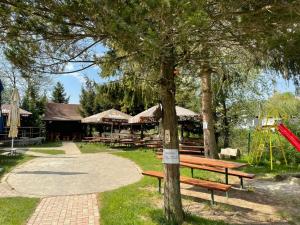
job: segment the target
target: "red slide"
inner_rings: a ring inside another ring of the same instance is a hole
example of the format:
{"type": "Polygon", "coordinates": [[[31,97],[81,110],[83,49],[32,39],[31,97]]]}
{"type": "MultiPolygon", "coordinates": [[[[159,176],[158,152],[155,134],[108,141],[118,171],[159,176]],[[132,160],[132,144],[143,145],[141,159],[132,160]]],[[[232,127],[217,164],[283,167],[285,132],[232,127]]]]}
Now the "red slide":
{"type": "Polygon", "coordinates": [[[278,126],[278,130],[282,136],[284,136],[297,150],[298,151],[300,152],[300,139],[295,135],[285,126],[283,124],[279,124],[278,126]]]}

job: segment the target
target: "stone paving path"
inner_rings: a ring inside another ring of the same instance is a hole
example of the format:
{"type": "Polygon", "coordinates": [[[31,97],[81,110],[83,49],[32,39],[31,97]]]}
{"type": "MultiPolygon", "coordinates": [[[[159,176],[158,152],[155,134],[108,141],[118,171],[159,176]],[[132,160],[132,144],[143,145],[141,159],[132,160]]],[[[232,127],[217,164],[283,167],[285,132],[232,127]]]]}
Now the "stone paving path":
{"type": "Polygon", "coordinates": [[[142,176],[136,164],[129,160],[124,158],[105,153],[97,153],[93,154],[65,155],[59,155],[43,157],[39,157],[23,164],[10,172],[6,177],[5,182],[13,188],[19,193],[24,196],[41,197],[72,195],[95,193],[103,192],[110,190],[139,181],[142,177],[142,176]]]}
{"type": "Polygon", "coordinates": [[[3,197],[13,197],[21,195],[18,193],[13,189],[6,183],[0,183],[0,198],[3,197]]]}
{"type": "Polygon", "coordinates": [[[65,154],[70,155],[76,155],[81,154],[81,153],[79,149],[75,143],[71,142],[63,142],[63,146],[62,147],[65,152],[65,154]]]}
{"type": "Polygon", "coordinates": [[[99,214],[97,198],[97,194],[88,194],[86,195],[60,196],[53,197],[43,198],[35,211],[29,220],[27,225],[99,225],[99,214]]]}
{"type": "MultiPolygon", "coordinates": [[[[24,151],[27,154],[33,154],[40,157],[37,158],[17,167],[3,178],[0,184],[0,197],[30,196],[41,197],[41,201],[33,214],[28,221],[27,225],[99,225],[100,218],[97,197],[97,193],[117,188],[132,183],[136,182],[142,177],[138,167],[132,161],[106,153],[92,154],[82,154],[74,142],[63,142],[63,146],[58,149],[65,150],[65,155],[52,156],[47,154],[24,151]]],[[[49,148],[53,150],[58,148],[49,148]]]]}

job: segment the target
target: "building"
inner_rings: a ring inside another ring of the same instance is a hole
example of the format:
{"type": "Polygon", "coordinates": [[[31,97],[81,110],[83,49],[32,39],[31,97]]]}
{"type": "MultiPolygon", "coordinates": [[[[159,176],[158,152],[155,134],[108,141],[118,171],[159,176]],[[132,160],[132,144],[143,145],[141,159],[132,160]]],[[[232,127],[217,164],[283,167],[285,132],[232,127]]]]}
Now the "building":
{"type": "MultiPolygon", "coordinates": [[[[34,127],[29,126],[32,113],[20,108],[19,110],[20,114],[20,125],[18,135],[20,137],[35,137],[40,136],[41,132],[40,128],[34,127]]],[[[0,139],[3,140],[8,139],[9,127],[6,126],[9,113],[10,113],[10,104],[2,104],[1,107],[2,117],[3,121],[4,129],[0,131],[0,139]]]]}
{"type": "Polygon", "coordinates": [[[81,123],[82,116],[80,114],[80,104],[74,104],[52,103],[47,103],[45,109],[45,114],[43,120],[45,122],[46,136],[47,140],[52,140],[50,141],[59,140],[80,140],[84,133],[84,127],[81,123]]]}

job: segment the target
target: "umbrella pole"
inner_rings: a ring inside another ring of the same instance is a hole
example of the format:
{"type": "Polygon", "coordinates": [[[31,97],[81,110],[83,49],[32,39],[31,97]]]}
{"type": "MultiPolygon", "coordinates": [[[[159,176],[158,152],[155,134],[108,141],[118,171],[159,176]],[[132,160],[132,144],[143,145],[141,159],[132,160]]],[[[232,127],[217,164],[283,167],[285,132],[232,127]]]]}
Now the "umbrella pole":
{"type": "Polygon", "coordinates": [[[111,138],[111,145],[112,143],[112,139],[113,127],[113,122],[111,125],[111,136],[110,134],[111,138]]]}
{"type": "Polygon", "coordinates": [[[11,145],[11,149],[10,154],[13,155],[14,153],[14,138],[12,138],[11,145]]]}

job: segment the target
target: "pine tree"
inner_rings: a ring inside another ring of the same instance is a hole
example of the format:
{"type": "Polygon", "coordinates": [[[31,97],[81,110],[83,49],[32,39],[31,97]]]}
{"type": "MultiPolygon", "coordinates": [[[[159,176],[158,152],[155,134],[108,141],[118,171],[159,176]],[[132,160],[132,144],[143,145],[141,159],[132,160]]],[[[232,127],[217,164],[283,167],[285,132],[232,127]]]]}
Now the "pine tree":
{"type": "Polygon", "coordinates": [[[85,86],[82,86],[81,91],[80,99],[81,109],[81,115],[84,117],[86,117],[94,114],[97,113],[95,109],[95,100],[96,96],[95,89],[96,85],[95,82],[87,78],[86,79],[85,86]]]}
{"type": "Polygon", "coordinates": [[[52,93],[52,101],[56,103],[63,103],[67,104],[69,102],[69,98],[71,97],[66,97],[67,93],[66,95],[64,87],[60,82],[57,82],[52,93]]]}
{"type": "Polygon", "coordinates": [[[43,96],[40,96],[39,91],[39,86],[37,85],[29,79],[27,79],[27,89],[26,89],[24,97],[23,96],[21,107],[26,110],[32,113],[30,122],[32,126],[41,126],[42,124],[42,115],[44,114],[45,106],[47,101],[47,97],[45,93],[43,96]]]}

